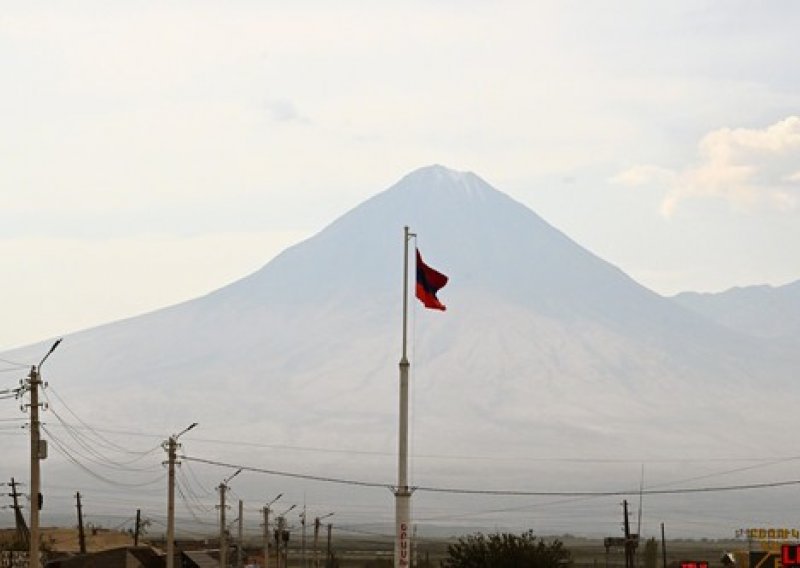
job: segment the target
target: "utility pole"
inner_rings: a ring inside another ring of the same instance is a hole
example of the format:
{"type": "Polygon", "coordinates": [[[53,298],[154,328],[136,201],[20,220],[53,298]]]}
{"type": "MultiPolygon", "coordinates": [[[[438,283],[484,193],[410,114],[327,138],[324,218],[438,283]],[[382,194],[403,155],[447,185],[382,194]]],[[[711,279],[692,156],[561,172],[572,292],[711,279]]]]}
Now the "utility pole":
{"type": "Polygon", "coordinates": [[[227,488],[226,484],[223,481],[218,488],[220,495],[220,506],[219,504],[220,514],[219,557],[220,558],[219,563],[220,568],[227,568],[227,546],[226,531],[225,508],[226,507],[225,500],[225,495],[227,488]]]}
{"type": "Polygon", "coordinates": [[[174,526],[174,518],[175,500],[174,496],[175,484],[175,470],[177,449],[179,446],[177,439],[182,435],[198,425],[196,422],[190,425],[182,431],[169,437],[170,438],[161,445],[168,453],[168,491],[166,548],[166,568],[174,568],[175,543],[174,526]]]}
{"type": "Polygon", "coordinates": [[[624,522],[624,528],[625,542],[624,546],[625,556],[625,568],[634,568],[633,564],[633,544],[630,531],[628,512],[628,504],[627,500],[623,500],[624,522]]]}
{"type": "Polygon", "coordinates": [[[219,564],[220,568],[227,568],[227,549],[228,545],[227,540],[227,531],[225,517],[226,506],[225,502],[226,492],[228,488],[227,483],[242,471],[241,467],[233,474],[222,481],[218,488],[220,493],[220,503],[219,507],[220,511],[220,535],[219,539],[220,553],[220,557],[219,564]]]}
{"type": "Polygon", "coordinates": [[[36,366],[32,366],[29,376],[30,402],[31,415],[30,438],[31,445],[30,454],[31,463],[30,468],[30,532],[31,536],[29,555],[31,568],[39,568],[40,564],[39,549],[39,505],[40,483],[40,433],[39,410],[39,386],[41,382],[36,366]]]}
{"type": "Polygon", "coordinates": [[[18,538],[20,542],[25,544],[29,549],[30,545],[30,533],[25,521],[23,514],[22,516],[21,508],[18,502],[19,494],[16,488],[18,484],[12,476],[10,483],[11,491],[9,494],[13,501],[13,507],[15,514],[15,524],[18,538]]]}
{"type": "Polygon", "coordinates": [[[78,520],[79,538],[79,546],[80,554],[85,555],[87,551],[86,550],[85,534],[84,529],[83,519],[82,512],[81,497],[79,491],[76,494],[77,505],[76,503],[78,520]]]}
{"type": "Polygon", "coordinates": [[[264,568],[268,568],[269,562],[269,521],[270,507],[282,496],[282,492],[264,506],[263,510],[264,520],[263,524],[264,554],[264,568]]]}
{"type": "Polygon", "coordinates": [[[134,538],[134,546],[138,546],[139,540],[141,521],[141,510],[137,508],[136,515],[135,527],[134,538]]]}
{"type": "Polygon", "coordinates": [[[282,513],[277,516],[277,527],[275,532],[277,563],[278,568],[287,568],[288,562],[288,543],[289,535],[286,529],[286,515],[297,506],[293,504],[282,513]]]}
{"type": "Polygon", "coordinates": [[[261,511],[264,515],[264,534],[263,536],[264,540],[264,568],[269,568],[269,507],[264,507],[261,511]]]}
{"type": "Polygon", "coordinates": [[[40,373],[43,364],[61,342],[60,338],[53,345],[37,366],[32,365],[25,388],[29,391],[30,401],[29,407],[31,412],[30,435],[30,531],[29,564],[31,568],[41,568],[39,545],[40,547],[40,535],[39,512],[43,501],[40,489],[41,484],[40,473],[40,460],[46,459],[46,446],[41,439],[40,431],[39,410],[40,406],[39,397],[39,388],[42,383],[40,373]]]}
{"type": "Polygon", "coordinates": [[[665,531],[664,524],[662,521],[661,526],[661,530],[662,552],[662,568],[667,568],[667,553],[665,535],[665,531]]]}
{"type": "Polygon", "coordinates": [[[236,566],[238,568],[242,568],[243,550],[243,545],[244,541],[243,534],[243,501],[239,500],[238,535],[237,559],[236,566]]]}
{"type": "Polygon", "coordinates": [[[285,517],[282,516],[278,517],[277,528],[275,532],[277,555],[277,568],[286,568],[286,561],[283,554],[286,544],[283,539],[283,535],[285,530],[285,517]]]}
{"type": "Polygon", "coordinates": [[[307,568],[306,555],[306,507],[305,502],[303,506],[303,511],[299,514],[301,521],[301,568],[307,568]]]}
{"type": "Polygon", "coordinates": [[[320,518],[316,516],[314,523],[314,550],[313,554],[314,568],[319,568],[319,552],[318,543],[320,524],[320,518]]]}
{"type": "Polygon", "coordinates": [[[321,520],[329,517],[333,515],[333,513],[330,513],[321,517],[316,517],[314,521],[314,568],[319,568],[319,546],[318,548],[319,531],[321,524],[321,520]]]}
{"type": "Polygon", "coordinates": [[[328,568],[332,560],[331,537],[332,539],[332,524],[328,522],[327,527],[327,543],[326,564],[326,568],[328,568]]]}

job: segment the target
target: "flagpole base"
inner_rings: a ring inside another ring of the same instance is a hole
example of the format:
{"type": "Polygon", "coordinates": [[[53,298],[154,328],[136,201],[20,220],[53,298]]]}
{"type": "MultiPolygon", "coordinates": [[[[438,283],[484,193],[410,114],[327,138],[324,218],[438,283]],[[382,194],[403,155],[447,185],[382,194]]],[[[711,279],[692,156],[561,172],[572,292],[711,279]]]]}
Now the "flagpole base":
{"type": "Polygon", "coordinates": [[[395,490],[396,517],[395,540],[394,563],[394,568],[410,568],[411,564],[411,554],[412,546],[411,541],[410,510],[411,492],[408,487],[402,487],[395,490]]]}

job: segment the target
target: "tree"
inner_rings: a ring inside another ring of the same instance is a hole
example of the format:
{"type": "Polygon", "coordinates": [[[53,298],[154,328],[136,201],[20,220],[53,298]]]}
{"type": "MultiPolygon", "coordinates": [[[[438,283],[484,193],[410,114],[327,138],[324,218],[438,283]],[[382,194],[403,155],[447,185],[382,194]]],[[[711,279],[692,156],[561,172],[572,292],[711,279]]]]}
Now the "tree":
{"type": "Polygon", "coordinates": [[[561,568],[571,563],[571,554],[558,539],[548,544],[542,539],[536,537],[530,530],[519,535],[508,533],[494,533],[487,536],[479,533],[460,538],[458,542],[448,546],[448,557],[440,563],[444,568],[561,568]]]}

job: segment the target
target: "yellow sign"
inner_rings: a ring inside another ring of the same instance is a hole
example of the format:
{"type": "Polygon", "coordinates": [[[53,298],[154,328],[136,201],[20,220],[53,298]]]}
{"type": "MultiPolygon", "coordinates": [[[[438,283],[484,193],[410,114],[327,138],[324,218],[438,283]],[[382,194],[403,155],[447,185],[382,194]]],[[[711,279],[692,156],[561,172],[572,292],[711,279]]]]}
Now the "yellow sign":
{"type": "Polygon", "coordinates": [[[774,540],[790,540],[788,539],[800,540],[800,529],[794,528],[749,528],[745,529],[736,529],[736,538],[745,538],[751,540],[765,540],[769,541],[774,540]]]}

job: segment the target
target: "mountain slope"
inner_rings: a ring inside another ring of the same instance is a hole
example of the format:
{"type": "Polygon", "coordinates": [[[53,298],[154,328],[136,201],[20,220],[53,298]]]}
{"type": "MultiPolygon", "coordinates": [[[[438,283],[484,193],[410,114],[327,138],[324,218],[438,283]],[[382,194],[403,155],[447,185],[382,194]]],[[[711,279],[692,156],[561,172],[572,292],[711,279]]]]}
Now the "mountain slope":
{"type": "Polygon", "coordinates": [[[673,300],[680,305],[722,325],[741,333],[758,337],[773,338],[788,337],[800,339],[800,321],[791,315],[800,313],[800,280],[780,287],[774,287],[766,285],[734,288],[718,294],[686,292],[674,296],[673,300]]]}
{"type": "MultiPolygon", "coordinates": [[[[220,461],[266,460],[278,470],[326,471],[389,482],[393,479],[401,312],[403,225],[410,226],[428,263],[452,278],[439,297],[449,307],[446,313],[426,311],[413,302],[410,323],[414,452],[420,456],[496,456],[491,481],[478,469],[446,461],[425,462],[415,473],[420,483],[467,485],[529,483],[529,471],[517,460],[529,456],[639,458],[657,449],[660,456],[707,456],[711,447],[751,453],[763,449],[762,431],[774,432],[773,443],[790,442],[789,414],[780,412],[790,397],[775,400],[770,389],[792,393],[796,354],[723,326],[642,287],[617,268],[589,253],[528,209],[473,175],[435,166],[417,170],[332,223],[315,236],[288,249],[256,273],[203,297],[152,313],[70,335],[46,365],[49,378],[82,415],[99,424],[144,424],[148,431],[170,432],[197,420],[210,438],[248,440],[274,448],[255,456],[248,449],[218,446],[208,450],[220,461]],[[319,448],[313,454],[281,453],[280,447],[319,448]],[[323,449],[359,450],[358,456],[324,453],[323,449]],[[776,415],[744,411],[750,407],[775,409],[776,415]]],[[[18,361],[37,361],[45,345],[37,345],[3,355],[18,361]]],[[[539,470],[538,483],[566,484],[564,471],[539,470]]],[[[591,481],[600,486],[619,484],[618,474],[598,473],[591,481]]]]}

